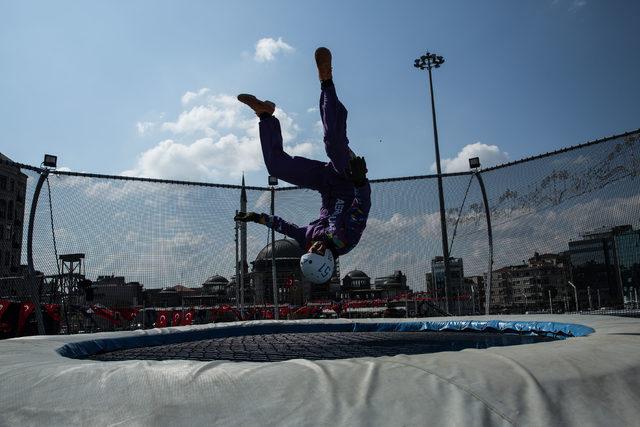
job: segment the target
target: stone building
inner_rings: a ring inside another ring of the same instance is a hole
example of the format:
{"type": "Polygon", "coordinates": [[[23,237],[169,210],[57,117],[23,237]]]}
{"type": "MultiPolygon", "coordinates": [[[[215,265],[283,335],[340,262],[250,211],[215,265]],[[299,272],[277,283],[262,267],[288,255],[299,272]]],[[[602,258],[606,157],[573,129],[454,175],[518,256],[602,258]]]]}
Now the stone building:
{"type": "Polygon", "coordinates": [[[342,285],[339,294],[339,299],[373,299],[373,293],[371,289],[371,281],[370,277],[360,270],[353,270],[345,275],[342,281],[342,285]]]}
{"type": "Polygon", "coordinates": [[[411,290],[406,283],[407,279],[405,274],[398,270],[388,276],[379,277],[375,278],[372,288],[375,294],[375,298],[379,298],[383,299],[392,298],[404,293],[411,292],[411,290]]]}
{"type": "Polygon", "coordinates": [[[21,172],[19,167],[13,165],[10,159],[0,153],[0,276],[14,276],[19,272],[21,260],[24,222],[27,175],[21,172]]]}

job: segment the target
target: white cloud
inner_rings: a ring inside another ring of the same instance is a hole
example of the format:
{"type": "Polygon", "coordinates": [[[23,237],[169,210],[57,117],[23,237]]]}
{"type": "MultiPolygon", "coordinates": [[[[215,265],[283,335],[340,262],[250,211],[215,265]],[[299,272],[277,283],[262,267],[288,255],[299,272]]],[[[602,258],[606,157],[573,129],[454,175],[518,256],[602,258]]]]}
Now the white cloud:
{"type": "Polygon", "coordinates": [[[307,109],[307,113],[317,112],[318,111],[318,107],[311,107],[307,109]]]}
{"type": "Polygon", "coordinates": [[[216,109],[208,106],[199,105],[192,108],[191,110],[182,112],[175,122],[164,122],[161,129],[168,130],[176,134],[185,133],[192,133],[196,131],[209,129],[218,117],[219,113],[216,109]]]}
{"type": "MultiPolygon", "coordinates": [[[[482,168],[484,168],[507,162],[509,159],[508,153],[501,151],[499,147],[495,145],[489,145],[479,142],[466,145],[460,151],[454,158],[450,158],[442,159],[441,164],[443,173],[460,172],[469,170],[469,166],[468,159],[479,156],[482,168]]],[[[436,171],[436,165],[434,161],[431,167],[431,171],[436,171]]]]}
{"type": "Polygon", "coordinates": [[[292,46],[283,41],[280,36],[277,40],[270,38],[263,38],[259,40],[256,44],[255,49],[254,59],[258,62],[266,62],[275,60],[276,54],[283,52],[288,53],[294,50],[292,46]]]}
{"type": "Polygon", "coordinates": [[[209,92],[209,88],[202,88],[196,92],[187,91],[183,96],[182,95],[181,101],[183,105],[186,105],[200,98],[209,92]]]}
{"type": "Polygon", "coordinates": [[[583,7],[587,4],[586,0],[573,0],[571,5],[569,8],[570,11],[575,11],[583,7]]]}
{"type": "MultiPolygon", "coordinates": [[[[201,90],[201,94],[194,97],[187,93],[182,98],[182,102],[187,96],[190,107],[179,114],[177,120],[164,122],[159,129],[173,134],[139,155],[135,167],[123,172],[123,175],[199,181],[237,182],[243,171],[248,172],[257,171],[264,168],[259,138],[258,118],[234,97],[222,94],[203,96],[209,92],[201,90]]],[[[307,140],[300,143],[295,141],[301,129],[290,114],[278,107],[274,113],[280,122],[285,149],[290,155],[312,157],[319,144],[307,140]]]]}
{"type": "Polygon", "coordinates": [[[154,122],[150,122],[146,121],[148,122],[137,122],[136,126],[137,130],[139,136],[143,136],[153,129],[158,125],[154,122]]]}

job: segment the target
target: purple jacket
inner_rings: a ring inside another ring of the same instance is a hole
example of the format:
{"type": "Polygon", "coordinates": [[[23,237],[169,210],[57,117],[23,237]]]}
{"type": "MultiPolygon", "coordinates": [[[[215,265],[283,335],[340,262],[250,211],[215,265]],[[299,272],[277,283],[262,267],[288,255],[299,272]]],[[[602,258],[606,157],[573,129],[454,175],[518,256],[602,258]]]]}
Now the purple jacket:
{"type": "Polygon", "coordinates": [[[354,190],[354,195],[351,199],[343,200],[334,196],[323,198],[319,218],[303,228],[288,222],[277,216],[272,217],[267,214],[262,214],[259,222],[283,234],[296,240],[304,249],[308,249],[314,241],[324,241],[332,249],[336,255],[344,255],[353,249],[358,243],[364,231],[371,205],[370,197],[371,191],[369,182],[354,190]]]}

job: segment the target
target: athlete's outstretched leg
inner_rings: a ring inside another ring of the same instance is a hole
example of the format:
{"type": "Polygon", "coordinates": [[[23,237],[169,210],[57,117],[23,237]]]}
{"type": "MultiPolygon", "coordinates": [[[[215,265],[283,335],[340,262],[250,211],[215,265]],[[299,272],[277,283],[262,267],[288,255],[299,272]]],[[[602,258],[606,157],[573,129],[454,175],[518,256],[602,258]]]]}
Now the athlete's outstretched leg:
{"type": "Polygon", "coordinates": [[[321,47],[317,49],[315,54],[319,75],[321,82],[321,93],[319,105],[321,117],[323,125],[325,149],[327,154],[330,159],[333,166],[340,175],[344,175],[348,167],[349,161],[353,155],[348,146],[349,142],[347,136],[347,110],[338,98],[332,78],[331,57],[331,52],[326,48],[321,47]]]}
{"type": "Polygon", "coordinates": [[[262,151],[265,163],[269,174],[297,186],[320,191],[326,186],[325,163],[301,157],[292,157],[283,150],[283,142],[280,124],[277,118],[272,115],[276,105],[268,101],[260,101],[252,95],[240,94],[237,99],[253,109],[260,118],[259,131],[262,151]]]}

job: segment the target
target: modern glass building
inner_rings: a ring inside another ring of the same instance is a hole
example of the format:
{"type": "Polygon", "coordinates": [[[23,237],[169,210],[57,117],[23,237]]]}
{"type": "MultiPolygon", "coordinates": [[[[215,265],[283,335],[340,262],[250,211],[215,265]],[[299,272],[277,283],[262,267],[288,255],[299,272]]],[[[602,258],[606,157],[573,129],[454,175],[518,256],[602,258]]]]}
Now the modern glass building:
{"type": "MultiPolygon", "coordinates": [[[[464,282],[464,274],[463,259],[450,257],[449,260],[449,274],[448,287],[450,302],[449,308],[450,312],[458,314],[467,314],[471,312],[472,308],[472,302],[470,285],[464,282]]],[[[438,301],[445,297],[444,284],[444,257],[438,256],[431,260],[431,283],[433,287],[432,292],[438,301]]]]}
{"type": "Polygon", "coordinates": [[[640,292],[640,230],[631,230],[618,235],[614,238],[617,255],[619,277],[622,287],[623,296],[625,304],[637,303],[640,292]]]}
{"type": "Polygon", "coordinates": [[[609,306],[619,306],[626,302],[636,301],[635,294],[639,292],[640,247],[639,240],[640,230],[633,230],[630,225],[624,225],[601,231],[585,234],[581,240],[569,242],[569,253],[571,264],[571,278],[578,290],[581,309],[609,306]]]}

